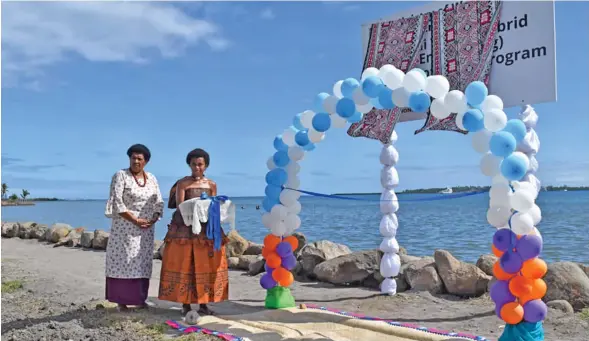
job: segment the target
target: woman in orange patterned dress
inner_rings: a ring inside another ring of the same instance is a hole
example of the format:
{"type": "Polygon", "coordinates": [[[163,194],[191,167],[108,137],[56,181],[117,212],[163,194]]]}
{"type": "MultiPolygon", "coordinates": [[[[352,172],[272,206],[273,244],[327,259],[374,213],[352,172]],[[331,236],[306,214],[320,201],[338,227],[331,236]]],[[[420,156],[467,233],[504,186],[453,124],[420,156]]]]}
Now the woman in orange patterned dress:
{"type": "MultiPolygon", "coordinates": [[[[208,315],[213,313],[206,304],[224,301],[228,299],[228,269],[226,257],[225,246],[227,239],[225,234],[221,231],[221,246],[219,250],[215,250],[213,240],[206,237],[207,223],[201,223],[201,232],[197,234],[192,233],[192,227],[185,224],[178,208],[174,213],[165,238],[165,243],[160,280],[159,299],[176,302],[184,304],[182,311],[184,315],[191,310],[191,304],[200,304],[198,314],[208,315]]],[[[169,208],[177,208],[183,201],[199,197],[205,194],[209,196],[217,196],[217,184],[206,177],[204,173],[209,165],[210,158],[208,153],[201,149],[196,149],[187,154],[186,161],[191,169],[191,175],[180,180],[172,187],[169,199],[169,208]]]]}

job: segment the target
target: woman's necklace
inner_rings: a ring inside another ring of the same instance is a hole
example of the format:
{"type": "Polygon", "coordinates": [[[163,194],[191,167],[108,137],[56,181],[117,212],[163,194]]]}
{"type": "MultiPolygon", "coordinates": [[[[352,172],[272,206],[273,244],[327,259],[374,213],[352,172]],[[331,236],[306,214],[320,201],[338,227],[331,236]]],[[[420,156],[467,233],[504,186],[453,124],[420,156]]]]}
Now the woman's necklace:
{"type": "Polygon", "coordinates": [[[139,187],[145,187],[147,182],[147,177],[145,172],[142,172],[143,176],[143,185],[142,183],[141,185],[136,176],[133,172],[131,172],[136,183],[139,187]]]}

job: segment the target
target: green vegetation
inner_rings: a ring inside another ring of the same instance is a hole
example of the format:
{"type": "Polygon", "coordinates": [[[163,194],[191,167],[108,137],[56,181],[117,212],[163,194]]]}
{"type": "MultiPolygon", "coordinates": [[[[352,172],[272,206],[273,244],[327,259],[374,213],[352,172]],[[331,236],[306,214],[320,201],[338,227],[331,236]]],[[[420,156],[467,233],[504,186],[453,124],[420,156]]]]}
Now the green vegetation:
{"type": "Polygon", "coordinates": [[[14,194],[11,194],[8,198],[8,200],[13,201],[19,200],[18,199],[18,195],[17,195],[13,193],[14,194]]]}
{"type": "Polygon", "coordinates": [[[12,293],[17,291],[23,288],[23,282],[18,280],[12,280],[14,281],[10,281],[2,282],[1,287],[2,294],[3,293],[12,293]]]}
{"type": "Polygon", "coordinates": [[[585,308],[583,309],[582,309],[579,315],[581,319],[585,320],[589,320],[589,308],[585,308]]]}
{"type": "Polygon", "coordinates": [[[8,185],[6,183],[2,183],[1,188],[1,193],[2,199],[6,199],[6,197],[8,190],[8,185]]]}

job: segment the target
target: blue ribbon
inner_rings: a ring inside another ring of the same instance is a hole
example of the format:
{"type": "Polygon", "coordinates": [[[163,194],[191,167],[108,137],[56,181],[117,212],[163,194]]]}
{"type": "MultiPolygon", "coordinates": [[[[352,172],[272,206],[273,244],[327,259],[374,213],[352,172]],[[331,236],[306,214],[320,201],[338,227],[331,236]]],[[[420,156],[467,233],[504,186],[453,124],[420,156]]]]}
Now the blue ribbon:
{"type": "Polygon", "coordinates": [[[543,329],[542,322],[531,323],[529,322],[522,322],[515,325],[506,324],[505,328],[503,333],[499,339],[499,341],[544,341],[544,333],[543,329]]]}
{"type": "Polygon", "coordinates": [[[226,196],[221,195],[219,196],[209,196],[205,193],[201,193],[201,199],[207,199],[211,200],[208,212],[208,219],[206,232],[206,236],[209,240],[213,240],[214,246],[214,250],[217,251],[221,250],[222,238],[221,218],[220,207],[220,203],[228,200],[229,198],[226,196]]]}
{"type": "Polygon", "coordinates": [[[487,190],[469,192],[449,194],[440,195],[427,197],[423,198],[396,200],[385,200],[369,198],[360,198],[344,196],[336,195],[325,194],[303,190],[290,188],[285,186],[282,186],[283,189],[287,189],[295,191],[312,196],[328,198],[334,199],[349,200],[357,201],[380,202],[396,201],[399,202],[418,202],[429,201],[444,200],[453,199],[475,195],[476,195],[488,192],[487,190]]]}

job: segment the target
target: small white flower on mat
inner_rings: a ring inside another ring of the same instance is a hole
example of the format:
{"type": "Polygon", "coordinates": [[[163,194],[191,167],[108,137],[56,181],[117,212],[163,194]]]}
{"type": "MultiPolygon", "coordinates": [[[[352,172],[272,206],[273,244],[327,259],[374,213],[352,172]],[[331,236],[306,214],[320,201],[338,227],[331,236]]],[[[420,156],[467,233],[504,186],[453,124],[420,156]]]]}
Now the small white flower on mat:
{"type": "Polygon", "coordinates": [[[187,324],[191,325],[195,325],[199,323],[201,319],[201,316],[195,311],[189,311],[184,318],[184,322],[187,324]]]}

